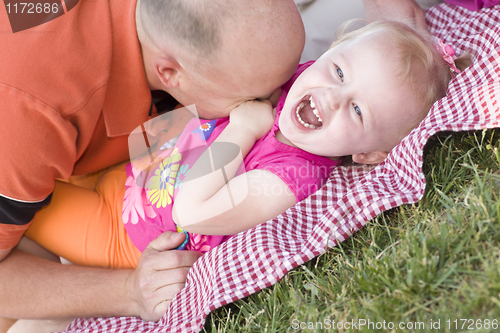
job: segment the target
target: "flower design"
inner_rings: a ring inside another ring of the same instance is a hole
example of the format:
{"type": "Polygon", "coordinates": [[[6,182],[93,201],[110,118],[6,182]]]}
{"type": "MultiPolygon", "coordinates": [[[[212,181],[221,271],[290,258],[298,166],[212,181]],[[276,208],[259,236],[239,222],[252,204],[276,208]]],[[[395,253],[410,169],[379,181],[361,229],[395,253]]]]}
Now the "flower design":
{"type": "Polygon", "coordinates": [[[215,127],[216,120],[212,120],[212,121],[205,123],[199,126],[199,127],[192,131],[192,133],[198,133],[201,139],[206,141],[211,135],[215,127]]]}
{"type": "Polygon", "coordinates": [[[187,164],[181,166],[177,174],[177,177],[175,183],[175,188],[180,189],[180,188],[182,184],[185,180],[190,170],[189,168],[189,164],[187,164]]]}
{"type": "Polygon", "coordinates": [[[140,172],[144,171],[151,172],[154,168],[158,166],[163,158],[170,155],[172,153],[172,149],[167,150],[160,150],[152,153],[148,155],[136,158],[131,161],[133,167],[132,169],[134,176],[138,177],[137,176],[140,172]]]}
{"type": "Polygon", "coordinates": [[[164,208],[168,205],[172,205],[172,200],[177,172],[179,168],[179,162],[182,157],[177,148],[175,148],[168,157],[162,160],[155,172],[154,176],[151,177],[147,185],[147,194],[150,201],[154,206],[155,203],[157,208],[164,208]]]}
{"type": "Polygon", "coordinates": [[[143,186],[145,175],[144,171],[135,178],[131,176],[128,176],[125,184],[126,188],[122,211],[122,215],[123,223],[125,224],[129,222],[136,225],[140,219],[145,220],[146,216],[151,219],[157,216],[153,208],[148,203],[143,186]]]}
{"type": "Polygon", "coordinates": [[[211,247],[207,242],[208,237],[204,235],[195,234],[191,234],[189,239],[189,243],[187,246],[187,250],[191,251],[208,252],[211,248],[211,247]]]}

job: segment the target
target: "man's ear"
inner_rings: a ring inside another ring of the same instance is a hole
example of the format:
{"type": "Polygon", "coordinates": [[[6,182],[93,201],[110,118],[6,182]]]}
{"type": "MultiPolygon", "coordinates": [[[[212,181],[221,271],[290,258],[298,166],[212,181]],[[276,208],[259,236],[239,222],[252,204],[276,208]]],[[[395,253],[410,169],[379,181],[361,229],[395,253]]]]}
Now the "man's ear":
{"type": "Polygon", "coordinates": [[[166,56],[162,56],[155,59],[154,63],[154,67],[155,73],[158,77],[163,85],[167,88],[172,88],[178,86],[179,84],[182,67],[175,59],[166,56]]]}
{"type": "Polygon", "coordinates": [[[353,162],[360,164],[378,164],[385,160],[388,155],[388,153],[383,151],[370,151],[372,152],[363,153],[352,155],[352,158],[353,162]]]}

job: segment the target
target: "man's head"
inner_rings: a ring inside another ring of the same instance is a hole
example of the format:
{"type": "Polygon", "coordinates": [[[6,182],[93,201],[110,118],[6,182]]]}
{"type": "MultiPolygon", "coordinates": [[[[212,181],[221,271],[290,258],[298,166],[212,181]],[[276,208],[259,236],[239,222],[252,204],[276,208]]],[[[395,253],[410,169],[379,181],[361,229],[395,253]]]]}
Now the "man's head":
{"type": "Polygon", "coordinates": [[[142,49],[147,78],[151,89],[165,90],[184,105],[195,104],[200,117],[213,118],[227,116],[232,109],[244,101],[259,98],[266,98],[292,75],[299,61],[304,43],[304,31],[300,15],[293,0],[139,0],[136,16],[138,34],[142,49]]]}

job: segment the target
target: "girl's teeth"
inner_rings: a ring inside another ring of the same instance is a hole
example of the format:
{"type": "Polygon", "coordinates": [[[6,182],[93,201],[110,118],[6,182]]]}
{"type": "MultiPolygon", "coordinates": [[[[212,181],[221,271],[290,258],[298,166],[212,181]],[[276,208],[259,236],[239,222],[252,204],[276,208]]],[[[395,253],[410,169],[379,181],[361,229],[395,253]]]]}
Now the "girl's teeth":
{"type": "Polygon", "coordinates": [[[301,102],[298,106],[296,110],[296,114],[297,118],[302,125],[307,128],[313,129],[317,128],[314,125],[307,123],[301,119],[300,114],[299,114],[302,109],[304,106],[304,102],[301,102]]]}
{"type": "MultiPolygon", "coordinates": [[[[303,108],[305,106],[304,102],[302,102],[297,106],[296,110],[296,114],[297,118],[302,125],[307,128],[315,129],[316,127],[313,125],[305,122],[300,116],[300,112],[303,108]]],[[[310,96],[309,101],[311,107],[315,116],[317,117],[320,122],[323,122],[322,118],[321,118],[319,113],[316,108],[316,106],[313,100],[312,96],[310,96]]]]}
{"type": "Polygon", "coordinates": [[[310,105],[312,109],[315,109],[316,107],[314,102],[312,98],[312,97],[311,95],[309,99],[310,101],[310,105]]]}
{"type": "Polygon", "coordinates": [[[323,121],[320,116],[318,110],[317,112],[316,106],[313,100],[312,96],[310,96],[309,101],[310,101],[310,105],[312,109],[315,116],[317,117],[320,122],[324,122],[323,121]]]}
{"type": "Polygon", "coordinates": [[[296,110],[296,114],[298,115],[300,111],[304,106],[304,102],[302,102],[297,106],[296,110]]]}
{"type": "Polygon", "coordinates": [[[323,122],[322,118],[320,116],[318,111],[314,108],[313,107],[313,112],[316,117],[317,117],[320,122],[323,122]]]}

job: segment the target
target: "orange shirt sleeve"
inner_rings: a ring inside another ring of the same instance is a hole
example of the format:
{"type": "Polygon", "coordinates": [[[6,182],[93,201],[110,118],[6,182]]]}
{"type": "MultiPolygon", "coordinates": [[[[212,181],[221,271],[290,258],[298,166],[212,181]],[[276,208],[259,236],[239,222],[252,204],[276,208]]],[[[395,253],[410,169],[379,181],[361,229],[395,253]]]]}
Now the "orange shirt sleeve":
{"type": "Polygon", "coordinates": [[[30,224],[24,225],[20,225],[0,224],[0,250],[13,249],[11,248],[15,247],[24,233],[28,228],[30,224]]]}
{"type": "Polygon", "coordinates": [[[7,249],[15,246],[28,226],[36,211],[49,202],[56,178],[67,178],[71,175],[75,159],[77,131],[70,122],[62,118],[59,114],[42,102],[14,88],[0,84],[0,109],[8,115],[2,121],[2,129],[0,133],[0,154],[2,161],[0,176],[0,249],[7,249]]]}
{"type": "Polygon", "coordinates": [[[0,133],[0,156],[2,156],[2,164],[0,176],[0,195],[19,201],[28,202],[37,202],[45,199],[53,190],[55,178],[67,178],[71,175],[76,157],[76,143],[78,132],[71,122],[62,118],[60,114],[42,102],[16,89],[0,84],[0,109],[9,115],[2,120],[2,129],[0,133]]]}

